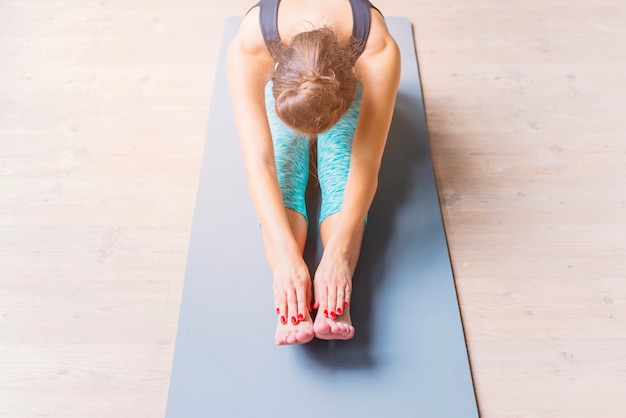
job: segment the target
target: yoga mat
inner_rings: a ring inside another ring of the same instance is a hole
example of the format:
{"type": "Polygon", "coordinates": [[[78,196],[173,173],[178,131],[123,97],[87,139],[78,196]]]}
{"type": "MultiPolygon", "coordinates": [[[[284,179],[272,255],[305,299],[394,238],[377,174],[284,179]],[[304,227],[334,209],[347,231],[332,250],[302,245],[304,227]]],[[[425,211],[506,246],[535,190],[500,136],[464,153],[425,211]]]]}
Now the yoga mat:
{"type": "MultiPolygon", "coordinates": [[[[277,318],[274,312],[271,274],[265,258],[261,232],[250,198],[227,85],[225,67],[225,49],[236,32],[241,18],[227,19],[215,81],[190,244],[166,414],[169,418],[192,417],[255,417],[278,416],[318,417],[474,417],[478,415],[460,315],[431,161],[411,23],[406,18],[390,17],[386,19],[402,53],[402,76],[393,120],[380,174],[379,188],[369,214],[360,261],[354,276],[351,312],[356,331],[352,341],[316,341],[300,346],[274,346],[273,337],[277,318]]],[[[316,222],[312,221],[305,254],[310,264],[321,257],[316,222]]]]}

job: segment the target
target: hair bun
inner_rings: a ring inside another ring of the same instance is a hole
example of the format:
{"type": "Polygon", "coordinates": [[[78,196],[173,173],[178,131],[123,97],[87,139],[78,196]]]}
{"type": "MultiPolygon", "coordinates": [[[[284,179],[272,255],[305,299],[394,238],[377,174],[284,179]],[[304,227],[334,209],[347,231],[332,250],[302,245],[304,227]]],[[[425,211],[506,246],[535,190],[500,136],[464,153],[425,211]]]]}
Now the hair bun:
{"type": "Polygon", "coordinates": [[[350,106],[356,91],[356,80],[353,70],[354,61],[351,46],[345,47],[340,45],[334,32],[326,27],[301,33],[293,37],[290,44],[281,49],[281,54],[272,79],[277,115],[288,125],[301,132],[312,135],[325,131],[334,125],[350,106]]]}

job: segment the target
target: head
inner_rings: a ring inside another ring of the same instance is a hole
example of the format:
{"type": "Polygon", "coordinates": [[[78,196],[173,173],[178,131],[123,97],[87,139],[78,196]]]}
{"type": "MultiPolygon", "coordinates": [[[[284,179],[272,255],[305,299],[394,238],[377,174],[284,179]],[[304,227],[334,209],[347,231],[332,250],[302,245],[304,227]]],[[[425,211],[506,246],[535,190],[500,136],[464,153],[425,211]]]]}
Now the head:
{"type": "Polygon", "coordinates": [[[282,47],[278,52],[277,66],[272,79],[277,114],[287,125],[307,135],[315,135],[325,131],[332,127],[348,109],[355,96],[357,81],[354,72],[354,58],[353,47],[340,45],[336,35],[331,29],[321,28],[299,34],[293,37],[289,45],[282,47]]]}

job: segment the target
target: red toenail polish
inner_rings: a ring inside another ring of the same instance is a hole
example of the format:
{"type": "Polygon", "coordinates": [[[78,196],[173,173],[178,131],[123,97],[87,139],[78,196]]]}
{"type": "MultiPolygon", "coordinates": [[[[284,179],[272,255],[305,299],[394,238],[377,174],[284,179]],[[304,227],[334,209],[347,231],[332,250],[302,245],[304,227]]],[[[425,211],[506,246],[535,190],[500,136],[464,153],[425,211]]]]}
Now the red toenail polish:
{"type": "Polygon", "coordinates": [[[331,318],[335,318],[336,316],[335,312],[333,311],[331,311],[330,314],[331,318]]]}
{"type": "Polygon", "coordinates": [[[286,316],[281,316],[281,322],[282,324],[286,324],[287,322],[286,318],[284,317],[286,316]]]}
{"type": "Polygon", "coordinates": [[[299,320],[301,321],[305,319],[305,318],[304,314],[299,314],[298,317],[299,320]]]}
{"type": "Polygon", "coordinates": [[[323,312],[326,317],[328,317],[328,311],[326,308],[323,312]]]}
{"type": "Polygon", "coordinates": [[[276,308],[276,314],[279,314],[280,313],[280,309],[278,308],[276,308]]]}
{"type": "Polygon", "coordinates": [[[342,309],[340,306],[338,309],[337,307],[337,311],[336,309],[338,315],[341,315],[342,313],[342,309]]]}
{"type": "Polygon", "coordinates": [[[347,301],[344,302],[344,306],[346,309],[349,305],[349,302],[347,301]]]}
{"type": "Polygon", "coordinates": [[[296,325],[295,324],[297,323],[297,320],[295,316],[292,316],[291,320],[292,324],[296,325]]]}

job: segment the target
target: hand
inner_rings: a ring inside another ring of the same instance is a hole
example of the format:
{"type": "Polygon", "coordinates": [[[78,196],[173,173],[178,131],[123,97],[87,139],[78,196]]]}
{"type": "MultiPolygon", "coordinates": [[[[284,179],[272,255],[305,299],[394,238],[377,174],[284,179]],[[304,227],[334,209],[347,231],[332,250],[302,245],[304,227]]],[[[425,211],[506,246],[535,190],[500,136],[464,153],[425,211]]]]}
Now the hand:
{"type": "Polygon", "coordinates": [[[275,264],[273,288],[276,308],[276,312],[280,317],[282,324],[290,323],[295,324],[305,319],[306,314],[309,309],[311,298],[311,281],[307,265],[302,258],[292,258],[286,257],[281,259],[275,264]]]}
{"type": "Polygon", "coordinates": [[[324,253],[315,275],[314,285],[315,295],[315,306],[327,317],[334,318],[342,314],[344,308],[348,307],[350,301],[352,289],[352,278],[354,271],[349,259],[341,254],[328,249],[324,253]]]}

